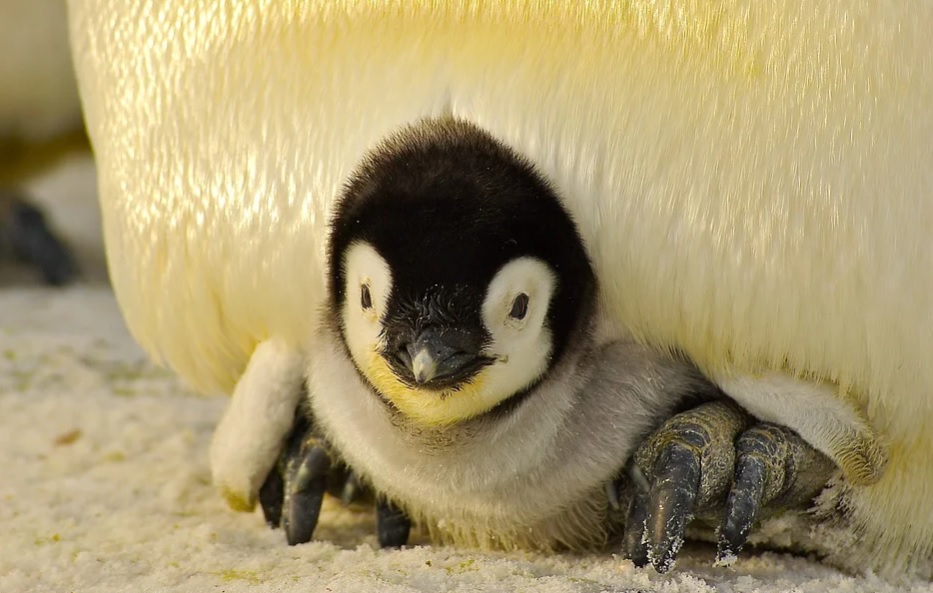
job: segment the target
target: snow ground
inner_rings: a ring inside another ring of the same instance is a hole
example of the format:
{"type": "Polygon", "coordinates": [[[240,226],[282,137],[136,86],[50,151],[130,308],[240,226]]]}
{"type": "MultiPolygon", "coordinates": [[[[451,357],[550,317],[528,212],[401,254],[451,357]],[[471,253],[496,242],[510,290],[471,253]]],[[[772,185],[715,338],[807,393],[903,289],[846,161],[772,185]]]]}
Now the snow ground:
{"type": "Polygon", "coordinates": [[[211,485],[207,457],[209,438],[226,400],[195,396],[184,389],[169,372],[153,366],[128,335],[107,283],[94,190],[93,168],[87,160],[70,161],[32,188],[77,252],[86,276],[82,284],[62,291],[39,287],[26,270],[0,269],[0,593],[122,591],[412,592],[417,591],[653,592],[834,593],[933,591],[927,582],[897,587],[871,577],[853,578],[807,559],[772,553],[742,557],[733,569],[711,568],[712,550],[699,546],[688,549],[674,573],[664,576],[638,568],[610,553],[589,556],[481,553],[426,545],[398,551],[376,550],[372,516],[328,506],[313,543],[289,548],[282,534],[267,529],[259,515],[230,512],[211,485]]]}

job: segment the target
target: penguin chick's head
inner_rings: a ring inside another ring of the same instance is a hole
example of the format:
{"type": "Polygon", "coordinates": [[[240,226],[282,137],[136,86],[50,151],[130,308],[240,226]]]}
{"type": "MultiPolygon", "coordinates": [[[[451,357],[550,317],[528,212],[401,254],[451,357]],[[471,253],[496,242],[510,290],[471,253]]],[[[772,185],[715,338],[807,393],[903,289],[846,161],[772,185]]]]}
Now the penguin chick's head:
{"type": "Polygon", "coordinates": [[[338,206],[330,241],[330,312],[356,368],[379,396],[415,423],[428,426],[447,425],[478,416],[537,385],[554,366],[590,314],[595,287],[594,273],[574,224],[549,185],[527,163],[488,134],[463,120],[425,120],[386,140],[368,156],[348,184],[338,206]]]}

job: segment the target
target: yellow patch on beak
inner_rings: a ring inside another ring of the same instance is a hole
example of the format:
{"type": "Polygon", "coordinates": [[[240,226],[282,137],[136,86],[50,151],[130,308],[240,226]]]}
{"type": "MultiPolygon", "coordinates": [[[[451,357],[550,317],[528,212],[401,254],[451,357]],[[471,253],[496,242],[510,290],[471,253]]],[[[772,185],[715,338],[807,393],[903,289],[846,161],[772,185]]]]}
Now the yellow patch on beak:
{"type": "Polygon", "coordinates": [[[399,411],[417,423],[426,426],[445,426],[469,419],[492,409],[502,399],[483,392],[485,368],[468,383],[455,390],[435,391],[410,387],[402,382],[379,353],[373,352],[362,371],[367,379],[383,397],[393,404],[399,411]]]}

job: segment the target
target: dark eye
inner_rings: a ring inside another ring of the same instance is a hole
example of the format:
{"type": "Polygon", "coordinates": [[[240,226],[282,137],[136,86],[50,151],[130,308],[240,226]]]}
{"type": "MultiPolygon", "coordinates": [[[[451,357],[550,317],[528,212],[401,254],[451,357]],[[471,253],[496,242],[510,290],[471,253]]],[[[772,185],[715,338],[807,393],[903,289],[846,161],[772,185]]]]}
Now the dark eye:
{"type": "Polygon", "coordinates": [[[370,290],[368,284],[363,284],[361,287],[361,305],[364,310],[372,309],[372,302],[370,290]]]}
{"type": "Polygon", "coordinates": [[[529,301],[529,298],[525,293],[520,293],[513,302],[511,310],[509,314],[511,318],[518,320],[523,320],[527,313],[529,301]]]}

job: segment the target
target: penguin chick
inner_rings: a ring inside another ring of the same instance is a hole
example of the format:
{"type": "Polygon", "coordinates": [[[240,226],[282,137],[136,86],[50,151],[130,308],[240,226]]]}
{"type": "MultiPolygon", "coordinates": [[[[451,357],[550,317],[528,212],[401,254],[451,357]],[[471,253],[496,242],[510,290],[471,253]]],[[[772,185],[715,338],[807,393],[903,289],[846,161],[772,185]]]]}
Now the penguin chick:
{"type": "MultiPolygon", "coordinates": [[[[579,547],[603,542],[614,528],[608,519],[614,482],[643,439],[665,419],[689,403],[719,399],[723,394],[685,360],[644,347],[607,330],[610,323],[599,313],[596,278],[576,227],[554,192],[529,164],[477,127],[462,121],[445,119],[420,122],[383,143],[366,161],[347,186],[336,213],[330,238],[329,299],[323,331],[309,346],[308,391],[316,430],[298,463],[279,464],[310,468],[291,486],[292,498],[314,492],[310,522],[292,507],[283,519],[290,544],[309,539],[317,518],[328,465],[321,460],[335,452],[367,483],[440,539],[485,547],[579,547]],[[301,526],[302,538],[288,523],[301,526]]],[[[399,524],[393,505],[382,506],[379,515],[380,542],[394,546],[405,542],[408,527],[384,529],[389,520],[399,524]]],[[[667,560],[656,567],[667,570],[683,533],[660,530],[656,547],[667,560]]],[[[665,469],[688,473],[702,469],[698,457],[665,469]]],[[[752,423],[748,414],[735,409],[735,434],[752,423]]],[[[640,515],[633,527],[639,534],[648,520],[640,515]]],[[[694,507],[684,506],[683,523],[694,507]]]]}
{"type": "Polygon", "coordinates": [[[527,165],[469,125],[450,120],[417,128],[383,145],[351,182],[337,212],[330,244],[331,319],[336,319],[340,337],[363,379],[395,409],[421,426],[443,426],[470,419],[492,409],[517,393],[528,393],[543,379],[549,367],[560,362],[576,341],[584,339],[594,302],[595,278],[575,227],[552,192],[527,165]]]}

